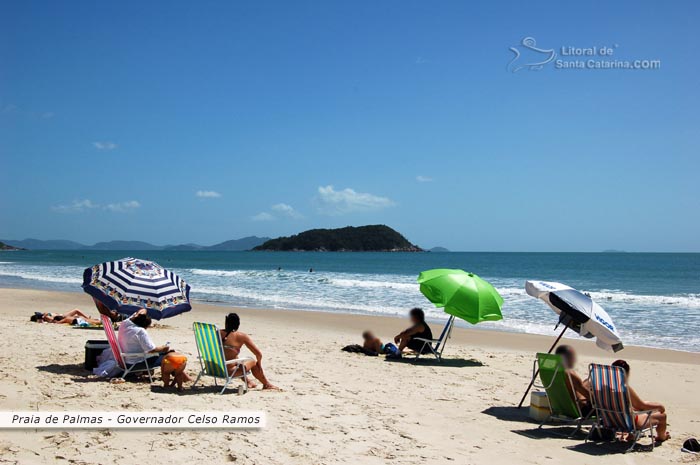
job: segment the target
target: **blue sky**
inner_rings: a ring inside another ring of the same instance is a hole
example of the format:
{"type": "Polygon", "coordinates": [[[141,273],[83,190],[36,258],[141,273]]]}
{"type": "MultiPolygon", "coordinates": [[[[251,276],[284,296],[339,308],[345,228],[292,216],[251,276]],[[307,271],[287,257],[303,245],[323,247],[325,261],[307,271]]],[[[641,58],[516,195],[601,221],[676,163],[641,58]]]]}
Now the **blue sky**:
{"type": "Polygon", "coordinates": [[[23,2],[2,2],[0,12],[0,238],[67,238],[88,243],[114,239],[140,239],[160,244],[190,242],[208,244],[252,234],[275,236],[317,227],[386,223],[422,246],[445,246],[454,250],[527,251],[595,251],[612,248],[639,251],[700,251],[700,189],[698,59],[700,5],[696,2],[616,2],[571,6],[556,2],[217,2],[23,2]],[[614,55],[586,57],[598,60],[661,60],[660,69],[556,69],[553,61],[536,70],[507,68],[517,49],[523,52],[516,63],[531,64],[539,52],[522,48],[524,37],[536,38],[536,48],[554,51],[562,61],[562,47],[610,47],[614,55]]]}

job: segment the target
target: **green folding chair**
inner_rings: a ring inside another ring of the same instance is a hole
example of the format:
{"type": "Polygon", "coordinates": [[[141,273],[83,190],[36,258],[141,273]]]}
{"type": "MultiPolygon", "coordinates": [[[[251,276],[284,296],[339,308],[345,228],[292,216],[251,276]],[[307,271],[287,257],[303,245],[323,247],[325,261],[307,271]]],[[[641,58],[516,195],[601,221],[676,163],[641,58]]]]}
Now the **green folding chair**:
{"type": "Polygon", "coordinates": [[[590,418],[591,412],[586,416],[582,415],[578,400],[568,387],[573,385],[569,374],[564,367],[561,356],[556,354],[538,353],[533,368],[533,380],[538,370],[541,383],[535,382],[535,386],[546,391],[550,409],[550,415],[541,422],[539,428],[554,420],[561,423],[576,424],[576,429],[570,437],[576,436],[585,424],[593,424],[594,420],[590,418]]]}
{"type": "Polygon", "coordinates": [[[220,333],[216,325],[205,323],[195,322],[193,326],[200,364],[201,369],[192,387],[196,385],[202,376],[210,376],[214,378],[215,385],[218,386],[217,380],[221,379],[225,381],[220,394],[223,394],[231,381],[238,378],[243,380],[243,390],[247,393],[247,374],[244,362],[250,359],[242,359],[226,360],[220,333]],[[233,365],[234,369],[230,371],[235,374],[240,367],[240,374],[235,376],[229,375],[229,367],[233,365]]]}

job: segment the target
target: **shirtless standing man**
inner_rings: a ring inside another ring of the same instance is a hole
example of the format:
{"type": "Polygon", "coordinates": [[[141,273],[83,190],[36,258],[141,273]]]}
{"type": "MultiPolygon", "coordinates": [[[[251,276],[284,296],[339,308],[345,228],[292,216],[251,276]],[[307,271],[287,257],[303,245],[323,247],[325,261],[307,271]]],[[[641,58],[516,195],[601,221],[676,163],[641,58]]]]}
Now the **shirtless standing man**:
{"type": "MultiPolygon", "coordinates": [[[[243,364],[253,375],[257,379],[262,383],[264,390],[279,390],[279,388],[271,384],[265,375],[261,363],[262,357],[262,353],[249,336],[245,333],[238,331],[240,324],[240,317],[235,313],[231,313],[226,316],[225,323],[225,329],[220,331],[225,353],[226,360],[232,360],[238,358],[240,351],[243,346],[247,347],[255,356],[255,360],[251,359],[245,360],[243,364]]],[[[250,379],[248,379],[248,388],[255,388],[256,384],[250,379]]],[[[236,375],[240,375],[240,368],[236,368],[236,375]]],[[[234,369],[231,365],[230,369],[234,369]]]]}

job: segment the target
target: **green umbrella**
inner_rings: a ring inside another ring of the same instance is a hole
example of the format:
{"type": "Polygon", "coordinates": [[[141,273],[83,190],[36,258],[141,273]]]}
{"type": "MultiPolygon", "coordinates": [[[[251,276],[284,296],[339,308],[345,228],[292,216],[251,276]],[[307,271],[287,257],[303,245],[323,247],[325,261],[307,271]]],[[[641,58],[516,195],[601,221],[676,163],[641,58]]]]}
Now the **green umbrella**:
{"type": "Polygon", "coordinates": [[[491,284],[474,274],[455,269],[434,269],[421,272],[418,278],[421,292],[433,303],[447,313],[474,324],[484,321],[494,321],[502,319],[501,308],[503,303],[503,299],[491,284]]]}

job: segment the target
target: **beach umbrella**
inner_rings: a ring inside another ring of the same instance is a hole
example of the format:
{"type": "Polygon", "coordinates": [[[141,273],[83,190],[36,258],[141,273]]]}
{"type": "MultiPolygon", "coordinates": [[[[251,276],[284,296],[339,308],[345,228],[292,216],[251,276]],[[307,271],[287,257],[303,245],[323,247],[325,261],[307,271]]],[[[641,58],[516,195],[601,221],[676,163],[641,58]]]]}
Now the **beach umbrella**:
{"type": "Polygon", "coordinates": [[[118,260],[94,265],[84,271],[82,288],[87,293],[111,309],[124,314],[130,315],[144,307],[151,317],[158,320],[170,317],[191,310],[189,299],[190,286],[179,276],[154,262],[129,257],[118,260]]]}
{"type": "MultiPolygon", "coordinates": [[[[562,283],[532,280],[526,281],[525,288],[528,295],[541,299],[560,317],[557,326],[561,324],[565,326],[550,348],[548,354],[552,352],[568,328],[586,338],[595,338],[598,347],[613,352],[617,352],[623,349],[623,343],[611,318],[606,311],[586,294],[562,283]]],[[[519,407],[522,405],[534,381],[534,377],[520,402],[519,407]]]]}
{"type": "Polygon", "coordinates": [[[421,292],[434,304],[439,308],[443,308],[445,312],[473,324],[485,321],[496,321],[502,319],[501,308],[503,303],[503,299],[491,284],[474,274],[456,269],[432,269],[420,273],[418,280],[421,292]]]}
{"type": "Polygon", "coordinates": [[[620,336],[611,318],[606,311],[586,294],[571,287],[557,282],[535,281],[527,281],[525,286],[527,294],[540,299],[547,303],[552,310],[559,315],[559,324],[564,324],[564,331],[570,329],[587,338],[595,338],[597,346],[608,351],[617,352],[623,349],[623,344],[620,336]]]}

